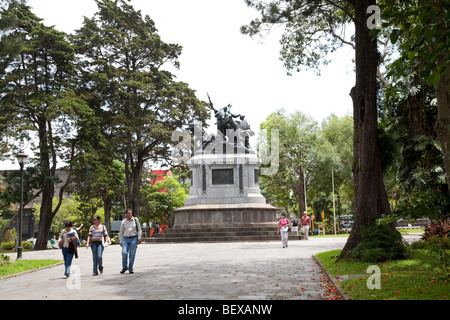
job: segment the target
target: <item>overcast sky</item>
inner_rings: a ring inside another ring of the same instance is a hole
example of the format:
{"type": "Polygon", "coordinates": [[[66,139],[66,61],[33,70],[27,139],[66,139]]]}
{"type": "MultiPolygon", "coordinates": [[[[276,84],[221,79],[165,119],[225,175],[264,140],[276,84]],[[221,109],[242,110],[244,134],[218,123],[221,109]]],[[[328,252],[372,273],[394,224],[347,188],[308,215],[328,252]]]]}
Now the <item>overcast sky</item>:
{"type": "MultiPolygon", "coordinates": [[[[317,76],[312,70],[305,70],[288,77],[279,56],[282,28],[275,30],[264,38],[253,39],[240,33],[240,27],[259,15],[257,11],[246,6],[244,0],[132,0],[131,4],[144,15],[149,15],[155,22],[159,34],[164,42],[180,44],[184,48],[180,57],[180,71],[169,69],[176,75],[178,80],[188,83],[191,88],[197,91],[197,98],[207,101],[207,91],[216,108],[232,103],[234,113],[244,114],[252,129],[256,131],[269,114],[278,108],[285,108],[288,112],[301,111],[308,114],[319,121],[333,113],[339,116],[351,114],[352,102],[349,93],[355,81],[352,62],[354,53],[350,47],[344,47],[332,55],[333,62],[321,68],[321,76],[317,76]]],[[[69,33],[81,27],[84,15],[91,18],[98,8],[93,0],[27,0],[33,11],[47,25],[54,25],[56,29],[69,33]]]]}

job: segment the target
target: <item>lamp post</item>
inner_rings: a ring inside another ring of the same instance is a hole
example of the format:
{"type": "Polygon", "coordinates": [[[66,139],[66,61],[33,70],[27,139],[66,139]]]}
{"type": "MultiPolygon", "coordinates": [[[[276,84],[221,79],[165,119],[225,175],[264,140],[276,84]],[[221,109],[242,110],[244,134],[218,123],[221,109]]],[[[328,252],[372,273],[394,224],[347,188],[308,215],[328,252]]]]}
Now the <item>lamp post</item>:
{"type": "Polygon", "coordinates": [[[172,204],[173,198],[171,197],[170,196],[169,201],[169,228],[172,228],[173,224],[173,213],[172,204]]]}
{"type": "Polygon", "coordinates": [[[18,260],[22,259],[22,250],[23,252],[22,243],[22,237],[23,205],[23,169],[26,162],[26,160],[28,156],[23,153],[21,153],[17,155],[17,157],[20,167],[21,174],[20,183],[20,203],[19,224],[19,233],[17,247],[17,256],[16,260],[18,260]]]}

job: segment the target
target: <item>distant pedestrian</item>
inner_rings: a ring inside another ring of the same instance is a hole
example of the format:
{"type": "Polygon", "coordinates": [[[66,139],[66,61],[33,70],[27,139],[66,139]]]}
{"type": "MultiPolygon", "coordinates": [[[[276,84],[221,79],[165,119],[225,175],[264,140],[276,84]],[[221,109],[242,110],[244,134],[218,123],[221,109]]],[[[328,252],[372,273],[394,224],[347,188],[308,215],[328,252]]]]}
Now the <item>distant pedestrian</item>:
{"type": "Polygon", "coordinates": [[[292,222],[292,231],[296,232],[298,236],[298,227],[299,223],[298,219],[294,216],[292,219],[291,224],[292,222]]]}
{"type": "Polygon", "coordinates": [[[154,237],[158,236],[160,231],[160,227],[158,222],[156,222],[154,227],[153,236],[154,237]]]}
{"type": "Polygon", "coordinates": [[[50,239],[50,244],[52,248],[53,249],[57,249],[59,248],[57,244],[56,243],[56,237],[54,234],[51,240],[50,239]]]}
{"type": "Polygon", "coordinates": [[[290,225],[289,219],[286,219],[286,217],[284,213],[281,216],[281,218],[278,223],[278,227],[277,234],[281,234],[282,245],[284,249],[285,248],[288,247],[288,233],[290,225]]]}
{"type": "Polygon", "coordinates": [[[74,255],[78,258],[76,244],[78,240],[78,235],[75,229],[72,228],[72,221],[65,221],[65,228],[61,231],[60,238],[60,244],[62,251],[65,266],[64,279],[66,279],[70,276],[71,266],[74,255]]]}
{"type": "Polygon", "coordinates": [[[103,253],[105,244],[109,243],[109,239],[107,231],[105,226],[101,224],[101,217],[97,215],[93,219],[94,224],[90,227],[86,245],[87,250],[91,246],[93,261],[93,276],[98,275],[98,272],[103,273],[103,253]]]}
{"type": "Polygon", "coordinates": [[[306,211],[305,210],[301,219],[302,229],[302,231],[305,237],[305,240],[308,240],[309,233],[310,221],[310,217],[308,216],[306,211]]]}
{"type": "Polygon", "coordinates": [[[132,210],[127,208],[126,214],[126,218],[122,222],[120,229],[119,235],[120,245],[122,248],[122,270],[119,272],[123,274],[125,271],[129,270],[129,273],[134,273],[133,269],[135,257],[137,249],[137,245],[141,243],[142,232],[140,224],[138,219],[132,215],[132,210]]]}

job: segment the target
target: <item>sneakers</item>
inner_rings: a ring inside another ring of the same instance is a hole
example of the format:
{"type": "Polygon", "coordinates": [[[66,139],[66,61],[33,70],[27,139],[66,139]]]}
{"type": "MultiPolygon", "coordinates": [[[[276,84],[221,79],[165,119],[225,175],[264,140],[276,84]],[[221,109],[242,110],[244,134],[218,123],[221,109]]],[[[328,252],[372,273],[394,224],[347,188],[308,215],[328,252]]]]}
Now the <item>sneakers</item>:
{"type": "Polygon", "coordinates": [[[119,272],[122,274],[126,272],[125,271],[129,270],[126,268],[127,269],[123,269],[119,272]]]}

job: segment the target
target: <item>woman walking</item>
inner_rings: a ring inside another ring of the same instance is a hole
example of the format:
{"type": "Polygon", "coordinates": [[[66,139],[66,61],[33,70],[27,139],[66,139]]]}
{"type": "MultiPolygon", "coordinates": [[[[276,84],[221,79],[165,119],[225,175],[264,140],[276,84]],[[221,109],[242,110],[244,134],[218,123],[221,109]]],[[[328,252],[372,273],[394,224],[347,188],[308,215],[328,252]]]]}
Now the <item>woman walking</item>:
{"type": "Polygon", "coordinates": [[[72,221],[65,221],[65,228],[61,231],[60,238],[60,246],[62,250],[63,257],[65,266],[64,279],[66,279],[70,276],[71,266],[74,255],[78,258],[77,253],[76,244],[78,240],[78,235],[75,229],[72,228],[72,221]]]}
{"type": "Polygon", "coordinates": [[[101,224],[101,219],[98,215],[93,218],[93,224],[90,228],[86,245],[87,250],[90,246],[91,247],[93,259],[93,276],[98,275],[98,272],[103,273],[103,263],[102,258],[103,256],[104,244],[109,242],[108,238],[108,234],[105,226],[101,224]]]}
{"type": "Polygon", "coordinates": [[[278,235],[281,231],[281,237],[283,248],[289,247],[288,246],[288,228],[290,227],[290,223],[288,218],[287,220],[286,217],[284,213],[281,216],[281,218],[278,223],[278,228],[277,233],[278,235]]]}

